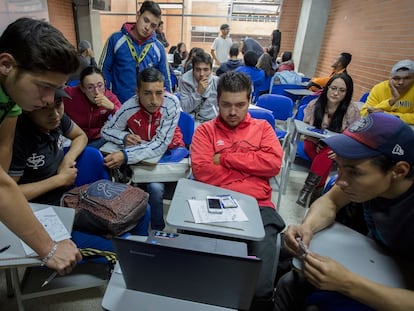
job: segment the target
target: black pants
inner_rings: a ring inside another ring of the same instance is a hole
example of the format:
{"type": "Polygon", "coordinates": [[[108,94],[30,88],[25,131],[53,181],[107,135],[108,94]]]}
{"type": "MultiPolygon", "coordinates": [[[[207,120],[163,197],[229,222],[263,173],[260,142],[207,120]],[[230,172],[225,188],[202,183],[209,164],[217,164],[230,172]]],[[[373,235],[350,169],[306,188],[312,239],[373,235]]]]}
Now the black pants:
{"type": "Polygon", "coordinates": [[[274,287],[274,283],[278,262],[276,246],[277,235],[284,229],[285,225],[283,220],[276,210],[270,207],[260,207],[260,212],[265,232],[265,236],[263,240],[250,242],[248,244],[248,249],[249,255],[253,255],[256,256],[262,260],[262,265],[256,285],[255,294],[251,310],[264,310],[254,306],[255,304],[262,301],[270,301],[273,297],[274,287]]]}

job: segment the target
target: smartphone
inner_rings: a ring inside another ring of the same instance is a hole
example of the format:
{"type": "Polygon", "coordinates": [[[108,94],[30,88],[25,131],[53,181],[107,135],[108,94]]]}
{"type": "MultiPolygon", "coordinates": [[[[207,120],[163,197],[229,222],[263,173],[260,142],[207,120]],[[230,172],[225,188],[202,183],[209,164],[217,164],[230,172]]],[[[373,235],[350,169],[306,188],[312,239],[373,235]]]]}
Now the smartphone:
{"type": "Polygon", "coordinates": [[[223,209],[221,201],[219,197],[207,196],[207,204],[208,212],[213,213],[222,213],[223,211],[223,209]]]}
{"type": "Polygon", "coordinates": [[[221,195],[218,197],[220,197],[223,209],[224,208],[237,208],[238,206],[238,204],[236,200],[230,195],[221,195]]]}

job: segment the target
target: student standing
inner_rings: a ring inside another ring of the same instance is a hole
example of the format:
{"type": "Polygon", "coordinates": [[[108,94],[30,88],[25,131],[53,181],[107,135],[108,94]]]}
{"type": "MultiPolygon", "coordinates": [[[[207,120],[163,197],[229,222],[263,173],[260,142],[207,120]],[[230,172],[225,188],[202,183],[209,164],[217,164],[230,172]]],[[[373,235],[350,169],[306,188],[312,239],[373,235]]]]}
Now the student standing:
{"type": "Polygon", "coordinates": [[[125,23],[119,32],[116,32],[110,36],[105,45],[99,63],[105,78],[106,87],[112,91],[119,99],[123,103],[127,100],[135,95],[136,81],[139,72],[148,67],[156,67],[164,76],[165,82],[165,86],[168,91],[172,90],[168,60],[162,43],[158,41],[155,31],[157,28],[161,18],[161,10],[158,4],[152,1],[144,1],[137,13],[135,23],[125,23]]]}
{"type": "Polygon", "coordinates": [[[0,179],[0,220],[32,248],[36,251],[46,266],[56,270],[61,274],[70,273],[77,261],[81,260],[81,256],[74,243],[69,240],[58,242],[53,241],[35,217],[23,195],[17,185],[4,171],[8,171],[12,155],[12,147],[17,119],[22,109],[29,111],[41,108],[54,101],[55,90],[64,86],[70,73],[75,72],[79,65],[78,55],[74,47],[64,38],[63,34],[46,22],[27,18],[20,18],[8,26],[0,37],[0,179]]]}

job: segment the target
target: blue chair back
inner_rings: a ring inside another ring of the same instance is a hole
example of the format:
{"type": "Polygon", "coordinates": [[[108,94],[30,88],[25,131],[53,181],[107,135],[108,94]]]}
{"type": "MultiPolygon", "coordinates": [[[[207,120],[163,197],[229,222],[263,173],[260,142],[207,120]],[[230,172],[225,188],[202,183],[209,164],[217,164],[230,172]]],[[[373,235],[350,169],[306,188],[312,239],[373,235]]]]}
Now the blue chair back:
{"type": "Polygon", "coordinates": [[[181,131],[183,136],[183,140],[185,145],[188,146],[191,144],[195,128],[195,123],[193,117],[189,114],[185,112],[181,111],[180,113],[180,117],[178,123],[178,125],[181,131]]]}
{"type": "Polygon", "coordinates": [[[305,109],[307,105],[302,105],[298,107],[295,117],[295,119],[302,121],[303,121],[304,117],[304,109],[305,109]]]}
{"type": "Polygon", "coordinates": [[[251,108],[248,110],[252,118],[258,119],[262,119],[268,121],[268,123],[273,127],[271,128],[275,129],[275,120],[273,115],[270,111],[263,109],[251,108]]]}
{"type": "Polygon", "coordinates": [[[324,188],[323,193],[325,193],[329,191],[333,186],[336,182],[338,175],[336,174],[334,175],[329,179],[324,188]]]}
{"type": "Polygon", "coordinates": [[[365,103],[368,97],[370,92],[365,92],[367,93],[364,93],[361,97],[359,101],[365,103]]]}
{"type": "Polygon", "coordinates": [[[292,99],[292,101],[296,102],[296,100],[300,99],[300,97],[295,95],[290,94],[284,91],[286,89],[301,89],[305,88],[304,86],[295,84],[272,84],[273,80],[272,81],[270,85],[269,94],[276,94],[286,96],[292,99]]]}
{"type": "Polygon", "coordinates": [[[299,106],[305,105],[310,104],[308,103],[314,99],[319,97],[319,94],[315,94],[317,95],[309,95],[302,97],[302,98],[299,103],[299,106]]]}
{"type": "Polygon", "coordinates": [[[78,170],[78,174],[75,181],[75,186],[79,186],[91,183],[101,179],[110,179],[109,173],[107,169],[104,165],[104,159],[102,153],[98,149],[88,146],[87,146],[79,156],[76,161],[76,166],[78,170]]]}
{"type": "Polygon", "coordinates": [[[288,97],[282,95],[272,94],[264,94],[259,97],[257,104],[258,107],[264,108],[272,111],[275,120],[281,120],[285,121],[293,115],[293,101],[288,97]]]}

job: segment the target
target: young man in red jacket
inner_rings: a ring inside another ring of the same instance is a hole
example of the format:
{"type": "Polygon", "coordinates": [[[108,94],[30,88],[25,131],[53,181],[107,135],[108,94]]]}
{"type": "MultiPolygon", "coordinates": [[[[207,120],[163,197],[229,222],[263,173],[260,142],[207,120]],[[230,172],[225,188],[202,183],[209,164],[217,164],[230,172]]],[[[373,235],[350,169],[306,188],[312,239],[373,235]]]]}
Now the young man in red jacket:
{"type": "Polygon", "coordinates": [[[191,156],[193,174],[196,180],[253,196],[257,199],[265,231],[265,237],[261,242],[248,242],[249,255],[254,255],[262,259],[262,267],[256,287],[255,296],[250,310],[266,310],[272,306],[275,273],[277,264],[276,251],[276,238],[286,225],[277,212],[275,206],[271,200],[272,190],[268,180],[279,173],[282,161],[283,151],[274,131],[267,121],[254,119],[247,113],[252,89],[251,81],[245,73],[227,72],[221,76],[218,83],[217,98],[219,110],[219,116],[212,120],[201,124],[197,129],[193,138],[191,156]]]}

